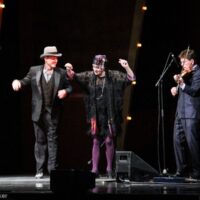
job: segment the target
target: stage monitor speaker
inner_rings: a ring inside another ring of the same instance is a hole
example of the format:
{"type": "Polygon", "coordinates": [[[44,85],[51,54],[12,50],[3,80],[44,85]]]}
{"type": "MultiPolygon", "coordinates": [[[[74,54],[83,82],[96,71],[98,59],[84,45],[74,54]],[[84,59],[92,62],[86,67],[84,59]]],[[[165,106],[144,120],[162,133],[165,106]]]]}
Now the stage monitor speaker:
{"type": "Polygon", "coordinates": [[[133,152],[131,151],[116,151],[116,172],[116,176],[117,180],[127,179],[135,181],[142,181],[151,179],[154,177],[159,175],[159,172],[143,160],[133,152]]]}
{"type": "Polygon", "coordinates": [[[69,170],[52,170],[50,174],[50,187],[51,191],[56,192],[68,193],[75,192],[84,192],[95,187],[95,174],[89,171],[84,171],[71,169],[69,170]]]}

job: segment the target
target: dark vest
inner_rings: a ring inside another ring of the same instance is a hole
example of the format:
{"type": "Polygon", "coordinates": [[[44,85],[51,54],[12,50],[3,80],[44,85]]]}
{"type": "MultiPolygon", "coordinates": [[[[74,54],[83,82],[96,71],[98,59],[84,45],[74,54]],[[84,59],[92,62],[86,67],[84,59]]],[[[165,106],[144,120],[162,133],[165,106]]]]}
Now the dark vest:
{"type": "Polygon", "coordinates": [[[53,102],[53,97],[54,83],[53,85],[54,81],[54,73],[53,73],[49,81],[47,83],[45,79],[44,74],[42,74],[41,85],[42,90],[43,102],[43,106],[46,107],[51,107],[53,102]]]}

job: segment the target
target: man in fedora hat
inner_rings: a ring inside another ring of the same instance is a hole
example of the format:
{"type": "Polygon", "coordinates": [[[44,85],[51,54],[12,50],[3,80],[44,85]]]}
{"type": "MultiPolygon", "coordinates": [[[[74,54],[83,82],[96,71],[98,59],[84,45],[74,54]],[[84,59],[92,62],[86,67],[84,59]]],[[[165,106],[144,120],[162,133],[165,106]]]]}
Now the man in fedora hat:
{"type": "Polygon", "coordinates": [[[47,169],[49,173],[58,167],[57,152],[58,154],[58,136],[57,131],[61,109],[62,101],[73,90],[67,79],[65,70],[57,67],[58,59],[62,54],[58,52],[55,46],[46,46],[43,52],[39,57],[44,60],[44,65],[32,66],[26,76],[20,80],[15,79],[12,83],[12,87],[14,91],[18,91],[26,86],[31,85],[32,91],[32,118],[34,129],[35,136],[35,140],[34,153],[36,161],[36,173],[35,178],[42,178],[44,175],[45,166],[47,161],[47,169]]]}

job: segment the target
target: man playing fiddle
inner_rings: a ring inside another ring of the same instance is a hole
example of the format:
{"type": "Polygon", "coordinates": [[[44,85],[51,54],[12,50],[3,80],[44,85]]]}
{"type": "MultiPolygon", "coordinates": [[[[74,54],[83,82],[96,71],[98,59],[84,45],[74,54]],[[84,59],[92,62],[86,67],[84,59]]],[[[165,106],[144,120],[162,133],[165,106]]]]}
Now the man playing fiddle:
{"type": "Polygon", "coordinates": [[[175,176],[186,177],[190,174],[191,178],[200,179],[200,68],[197,63],[196,56],[194,50],[187,49],[180,52],[179,57],[181,63],[182,69],[182,74],[174,75],[174,79],[177,84],[177,87],[171,87],[171,94],[174,96],[178,95],[178,99],[174,124],[174,134],[173,139],[174,145],[174,149],[176,164],[176,172],[175,176]]]}

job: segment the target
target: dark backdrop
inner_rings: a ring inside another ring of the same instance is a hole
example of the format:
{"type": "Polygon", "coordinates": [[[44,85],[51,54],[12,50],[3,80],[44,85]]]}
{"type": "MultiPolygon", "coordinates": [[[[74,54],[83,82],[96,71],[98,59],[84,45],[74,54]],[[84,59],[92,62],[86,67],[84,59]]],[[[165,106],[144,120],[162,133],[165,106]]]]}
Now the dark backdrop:
{"type": "MultiPolygon", "coordinates": [[[[1,160],[0,173],[35,173],[35,166],[33,152],[34,139],[31,119],[30,90],[16,93],[11,90],[11,83],[14,78],[21,78],[26,74],[30,66],[43,63],[39,58],[45,45],[56,45],[58,49],[63,55],[59,63],[62,68],[65,62],[72,62],[77,72],[90,69],[93,56],[98,53],[102,53],[108,55],[110,69],[120,69],[117,62],[119,58],[127,59],[130,40],[130,34],[135,4],[135,0],[105,0],[101,1],[61,0],[57,1],[19,0],[6,0],[1,30],[0,50],[1,80],[1,101],[2,113],[0,143],[1,160]]],[[[169,52],[173,52],[175,56],[189,45],[196,50],[199,56],[199,45],[198,38],[200,34],[199,15],[198,9],[200,4],[198,0],[193,0],[189,2],[185,0],[169,1],[152,0],[146,2],[148,9],[145,14],[141,38],[142,47],[139,51],[136,64],[134,68],[137,76],[137,83],[132,93],[130,110],[133,120],[129,122],[125,140],[125,150],[133,151],[158,170],[157,144],[158,140],[157,125],[158,121],[157,117],[158,113],[157,87],[155,85],[165,64],[169,52]]],[[[61,168],[88,168],[87,162],[90,158],[91,145],[89,137],[85,134],[86,130],[85,117],[82,95],[78,86],[73,83],[74,89],[73,95],[65,101],[60,130],[60,154],[61,168]]],[[[166,74],[163,81],[165,124],[166,162],[167,168],[173,172],[175,166],[174,161],[172,139],[172,133],[176,99],[170,96],[170,87],[174,85],[172,78],[175,73],[180,72],[179,68],[173,64],[166,74]]]]}

